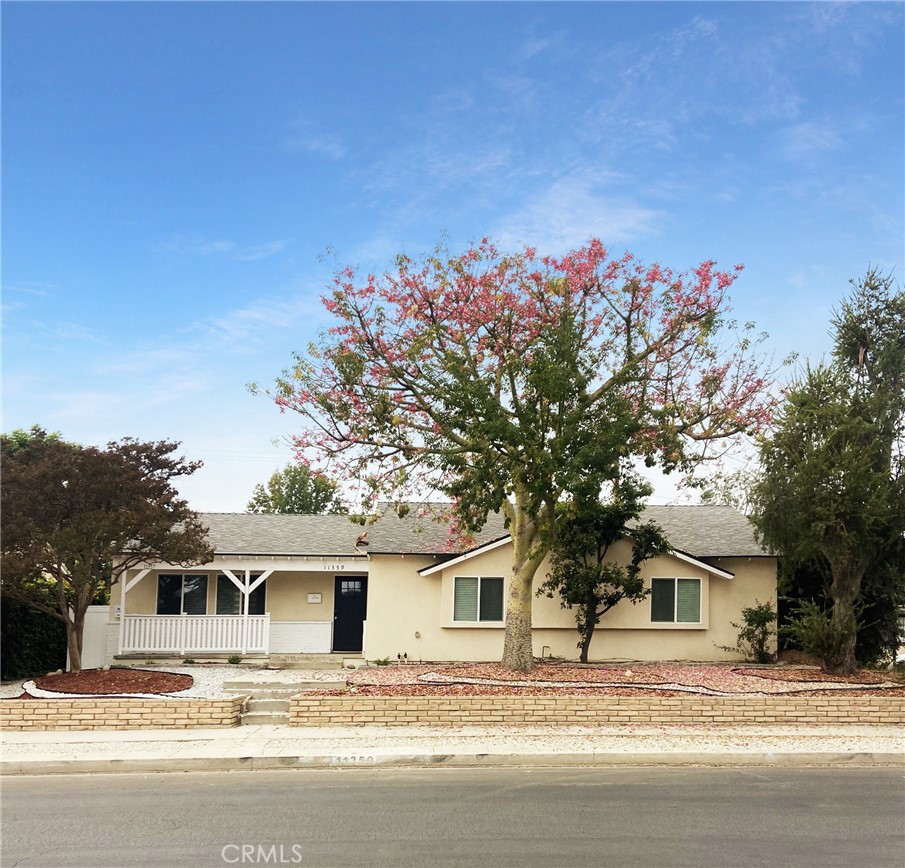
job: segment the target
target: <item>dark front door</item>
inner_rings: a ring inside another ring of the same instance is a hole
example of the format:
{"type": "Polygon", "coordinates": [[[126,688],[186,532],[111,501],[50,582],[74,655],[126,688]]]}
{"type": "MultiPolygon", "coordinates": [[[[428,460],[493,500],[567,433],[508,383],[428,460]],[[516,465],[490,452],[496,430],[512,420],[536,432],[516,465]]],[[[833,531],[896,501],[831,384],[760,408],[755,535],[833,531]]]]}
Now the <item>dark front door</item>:
{"type": "Polygon", "coordinates": [[[334,606],[333,651],[361,652],[363,647],[363,626],[367,612],[367,576],[336,576],[335,581],[334,606]]]}

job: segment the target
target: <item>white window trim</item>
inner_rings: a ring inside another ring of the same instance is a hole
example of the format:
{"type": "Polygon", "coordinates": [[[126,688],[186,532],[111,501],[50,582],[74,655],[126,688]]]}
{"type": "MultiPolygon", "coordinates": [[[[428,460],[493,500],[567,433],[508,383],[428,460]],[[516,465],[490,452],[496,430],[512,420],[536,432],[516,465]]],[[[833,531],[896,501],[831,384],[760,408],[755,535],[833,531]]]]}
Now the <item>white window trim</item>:
{"type": "Polygon", "coordinates": [[[452,617],[450,622],[447,626],[460,628],[464,627],[472,629],[477,628],[488,628],[498,629],[506,624],[504,620],[480,620],[480,613],[481,583],[485,580],[497,580],[502,582],[504,597],[503,613],[505,616],[505,577],[498,576],[455,575],[453,579],[452,617]],[[455,584],[458,579],[478,579],[476,620],[467,620],[455,620],[455,584]]]}
{"type": "Polygon", "coordinates": [[[704,586],[702,577],[690,576],[653,576],[651,580],[652,597],[654,580],[670,580],[674,582],[673,606],[673,621],[654,621],[652,600],[650,607],[650,625],[655,628],[674,629],[700,628],[706,626],[703,618],[704,598],[704,586]],[[699,608],[697,621],[678,621],[678,580],[689,581],[697,581],[699,585],[699,608]]]}

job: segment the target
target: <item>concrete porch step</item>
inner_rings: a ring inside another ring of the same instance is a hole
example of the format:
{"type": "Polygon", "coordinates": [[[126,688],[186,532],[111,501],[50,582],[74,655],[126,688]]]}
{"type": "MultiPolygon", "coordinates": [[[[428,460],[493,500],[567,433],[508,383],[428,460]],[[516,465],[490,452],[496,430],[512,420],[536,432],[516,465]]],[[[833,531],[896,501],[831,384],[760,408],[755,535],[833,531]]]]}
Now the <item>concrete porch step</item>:
{"type": "Polygon", "coordinates": [[[261,698],[250,698],[246,704],[246,714],[251,713],[277,713],[289,715],[290,703],[289,699],[261,698]]]}
{"type": "Polygon", "coordinates": [[[358,668],[366,664],[363,655],[337,653],[327,654],[270,654],[268,666],[274,669],[331,669],[358,668]]]}
{"type": "Polygon", "coordinates": [[[296,682],[251,680],[231,680],[223,683],[223,689],[229,692],[249,693],[254,695],[263,693],[274,694],[284,694],[290,696],[296,693],[321,689],[342,689],[346,687],[346,680],[324,681],[300,681],[296,682]]]}
{"type": "Polygon", "coordinates": [[[241,717],[240,725],[289,725],[289,711],[285,712],[275,711],[251,711],[243,713],[241,717]]]}

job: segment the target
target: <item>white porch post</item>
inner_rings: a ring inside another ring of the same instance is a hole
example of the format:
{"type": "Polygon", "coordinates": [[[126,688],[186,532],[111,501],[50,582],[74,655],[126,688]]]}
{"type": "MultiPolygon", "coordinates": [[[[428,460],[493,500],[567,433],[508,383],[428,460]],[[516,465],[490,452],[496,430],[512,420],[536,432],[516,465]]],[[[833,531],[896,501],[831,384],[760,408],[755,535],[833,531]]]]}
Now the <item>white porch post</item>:
{"type": "MultiPolygon", "coordinates": [[[[238,613],[242,618],[241,654],[247,654],[250,646],[249,636],[251,631],[250,612],[250,594],[256,590],[274,572],[273,568],[266,569],[252,581],[250,569],[245,569],[243,579],[238,578],[237,574],[242,574],[242,570],[223,567],[221,571],[238,590],[241,598],[240,609],[238,613]]],[[[228,650],[236,650],[235,646],[228,650]]]]}
{"type": "Polygon", "coordinates": [[[118,648],[117,655],[120,656],[123,654],[124,646],[125,622],[126,580],[127,582],[128,569],[120,577],[120,612],[118,634],[118,648]]]}
{"type": "Polygon", "coordinates": [[[242,655],[247,654],[249,631],[249,619],[250,581],[250,571],[246,569],[244,575],[244,589],[242,594],[243,604],[243,642],[242,655]]]}
{"type": "Polygon", "coordinates": [[[124,654],[125,618],[126,614],[125,605],[127,591],[137,584],[150,572],[150,568],[142,568],[137,574],[127,581],[128,570],[124,571],[120,578],[121,591],[119,635],[118,650],[119,655],[124,654]]]}

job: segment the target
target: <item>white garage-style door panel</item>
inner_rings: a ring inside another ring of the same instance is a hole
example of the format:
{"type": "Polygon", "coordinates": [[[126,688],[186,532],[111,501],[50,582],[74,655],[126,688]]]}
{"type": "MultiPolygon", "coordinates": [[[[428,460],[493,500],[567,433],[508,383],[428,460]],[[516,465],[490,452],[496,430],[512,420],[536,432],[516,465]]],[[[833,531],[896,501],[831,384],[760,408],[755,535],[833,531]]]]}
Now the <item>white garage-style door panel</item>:
{"type": "Polygon", "coordinates": [[[330,621],[282,621],[278,622],[270,621],[269,653],[274,654],[323,653],[330,653],[332,624],[330,621]]]}

